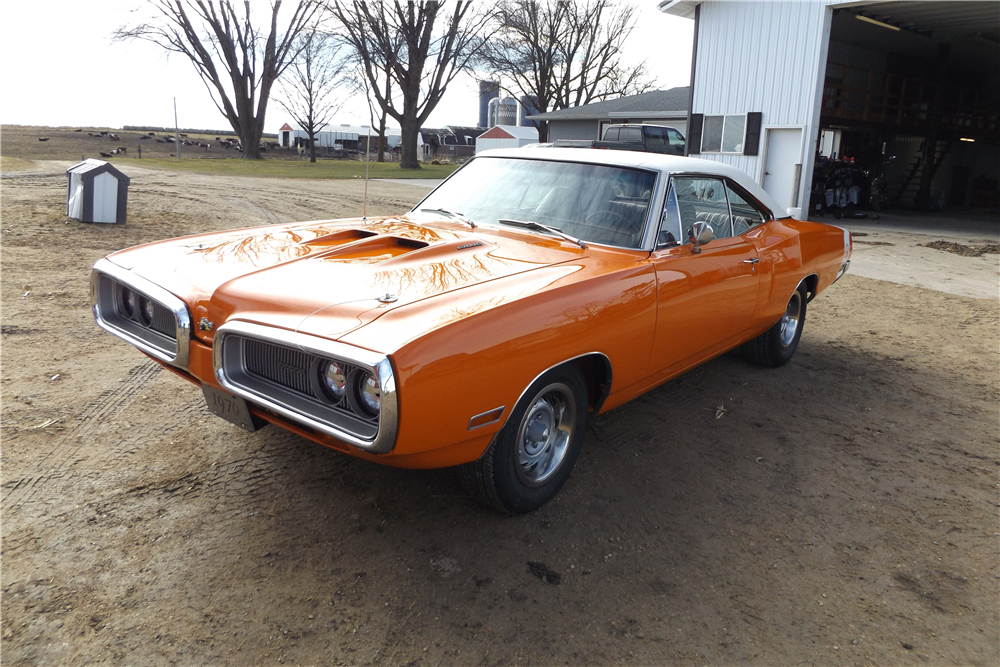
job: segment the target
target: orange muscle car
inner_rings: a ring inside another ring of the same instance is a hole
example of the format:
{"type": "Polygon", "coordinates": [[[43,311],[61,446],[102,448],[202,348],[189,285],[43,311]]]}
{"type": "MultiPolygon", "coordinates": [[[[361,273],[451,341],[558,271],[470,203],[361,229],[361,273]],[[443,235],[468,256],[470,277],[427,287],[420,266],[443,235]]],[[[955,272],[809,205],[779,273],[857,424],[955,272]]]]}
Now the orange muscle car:
{"type": "Polygon", "coordinates": [[[558,148],[490,151],[467,163],[409,212],[397,217],[311,222],[252,228],[165,241],[117,252],[95,263],[92,276],[93,311],[98,324],[202,388],[213,412],[250,431],[272,423],[339,451],[388,465],[417,468],[456,466],[465,488],[481,501],[508,513],[529,512],[553,497],[568,477],[581,448],[586,419],[620,405],[700,363],[740,345],[750,361],[776,367],[789,361],[800,339],[808,302],[847,271],[852,249],[849,233],[836,227],[790,219],[760,187],[739,170],[717,162],[641,153],[558,148]]]}

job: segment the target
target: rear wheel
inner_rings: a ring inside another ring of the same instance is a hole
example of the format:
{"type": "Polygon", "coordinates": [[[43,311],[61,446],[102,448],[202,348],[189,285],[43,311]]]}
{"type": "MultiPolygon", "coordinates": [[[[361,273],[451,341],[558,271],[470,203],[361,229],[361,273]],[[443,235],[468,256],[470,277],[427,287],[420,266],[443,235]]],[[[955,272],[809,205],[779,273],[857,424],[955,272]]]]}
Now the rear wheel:
{"type": "Polygon", "coordinates": [[[792,295],[780,320],[770,329],[756,338],[743,344],[742,349],[745,357],[752,362],[765,366],[776,367],[786,364],[793,356],[801,336],[806,316],[806,288],[801,284],[792,295]]]}
{"type": "Polygon", "coordinates": [[[546,372],[532,384],[515,407],[503,429],[499,432],[481,458],[458,467],[458,474],[464,488],[480,501],[501,511],[516,514],[532,511],[553,498],[569,476],[579,454],[584,434],[587,411],[586,383],[578,366],[570,364],[546,372]]]}

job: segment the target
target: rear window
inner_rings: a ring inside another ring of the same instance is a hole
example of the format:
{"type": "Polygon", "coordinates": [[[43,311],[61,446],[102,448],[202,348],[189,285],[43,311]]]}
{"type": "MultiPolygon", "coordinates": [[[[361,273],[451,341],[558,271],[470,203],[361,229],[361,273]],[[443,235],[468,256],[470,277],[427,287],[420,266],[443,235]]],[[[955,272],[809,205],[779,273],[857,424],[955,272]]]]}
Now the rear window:
{"type": "Polygon", "coordinates": [[[642,143],[642,127],[625,127],[621,129],[621,134],[620,141],[630,143],[642,143]]]}

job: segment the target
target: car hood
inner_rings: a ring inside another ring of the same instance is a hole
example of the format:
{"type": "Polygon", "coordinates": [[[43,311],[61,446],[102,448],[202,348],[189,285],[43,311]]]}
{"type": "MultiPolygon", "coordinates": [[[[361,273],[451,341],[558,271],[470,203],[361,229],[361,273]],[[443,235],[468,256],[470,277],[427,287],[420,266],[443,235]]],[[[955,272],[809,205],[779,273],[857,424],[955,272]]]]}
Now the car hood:
{"type": "Polygon", "coordinates": [[[584,250],[560,240],[498,229],[468,229],[449,220],[419,224],[405,217],[327,221],[240,230],[154,243],[114,254],[108,259],[173,292],[188,303],[195,323],[208,319],[194,334],[209,343],[213,329],[231,318],[266,324],[336,340],[395,308],[477,284],[580,258],[584,250]]]}

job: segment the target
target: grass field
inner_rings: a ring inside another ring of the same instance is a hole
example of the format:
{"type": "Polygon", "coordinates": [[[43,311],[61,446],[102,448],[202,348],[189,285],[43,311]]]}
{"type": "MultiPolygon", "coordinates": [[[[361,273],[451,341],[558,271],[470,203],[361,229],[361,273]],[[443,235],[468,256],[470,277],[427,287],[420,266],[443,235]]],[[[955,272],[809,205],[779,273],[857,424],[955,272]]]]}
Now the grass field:
{"type": "Polygon", "coordinates": [[[0,156],[0,171],[15,171],[27,169],[33,166],[34,163],[32,161],[4,155],[5,156],[0,156]]]}
{"type": "MultiPolygon", "coordinates": [[[[209,135],[189,135],[192,141],[213,142],[213,148],[208,150],[194,146],[182,147],[180,161],[174,156],[174,145],[157,143],[155,138],[139,139],[144,133],[109,130],[119,136],[118,140],[88,135],[108,128],[59,128],[5,125],[0,130],[0,154],[3,158],[2,170],[27,169],[26,160],[44,160],[79,161],[86,158],[107,159],[120,167],[137,166],[194,173],[261,177],[339,179],[364,178],[366,163],[356,160],[321,159],[316,163],[310,163],[307,158],[301,158],[295,149],[277,149],[267,152],[264,160],[242,160],[236,150],[221,148],[209,135]],[[102,158],[100,154],[121,146],[127,147],[127,157],[102,158]]],[[[371,178],[444,178],[457,169],[457,165],[425,165],[420,170],[402,170],[395,162],[381,163],[371,162],[370,173],[371,178]]]]}

